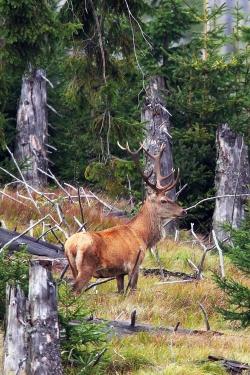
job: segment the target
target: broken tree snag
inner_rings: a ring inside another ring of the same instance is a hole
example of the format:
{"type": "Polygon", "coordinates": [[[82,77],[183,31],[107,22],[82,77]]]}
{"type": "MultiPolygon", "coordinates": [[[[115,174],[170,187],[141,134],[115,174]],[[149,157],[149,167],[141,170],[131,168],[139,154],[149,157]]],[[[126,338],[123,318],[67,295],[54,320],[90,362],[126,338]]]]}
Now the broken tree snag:
{"type": "Polygon", "coordinates": [[[27,362],[28,374],[45,375],[63,375],[60,355],[59,338],[59,329],[56,294],[56,287],[54,281],[52,280],[51,269],[52,265],[51,261],[38,260],[40,261],[30,261],[29,292],[29,300],[30,320],[31,328],[28,340],[28,358],[27,362]]]}
{"type": "MultiPolygon", "coordinates": [[[[164,78],[160,76],[155,76],[150,79],[147,87],[146,88],[146,95],[143,107],[142,106],[141,119],[144,124],[146,129],[144,143],[145,148],[152,154],[154,155],[159,152],[162,145],[165,145],[165,149],[161,161],[161,169],[162,175],[166,176],[170,174],[173,168],[172,143],[170,132],[170,114],[166,107],[166,100],[164,96],[166,96],[167,92],[164,78]]],[[[145,173],[148,174],[153,168],[153,161],[147,156],[146,161],[145,173]]],[[[174,230],[175,226],[173,221],[166,226],[166,228],[168,233],[174,234],[174,230]]],[[[176,192],[174,187],[169,193],[169,197],[175,201],[176,192]]],[[[152,182],[154,182],[155,177],[153,174],[152,178],[152,182]]]]}
{"type": "Polygon", "coordinates": [[[21,94],[17,116],[17,130],[15,150],[15,157],[18,162],[25,163],[22,171],[25,179],[28,184],[34,187],[39,187],[47,185],[47,175],[39,173],[38,168],[39,168],[46,172],[48,168],[47,147],[48,130],[47,107],[47,100],[46,75],[45,71],[41,69],[38,69],[23,76],[21,94]]]}
{"type": "Polygon", "coordinates": [[[217,196],[229,194],[233,195],[232,197],[218,198],[215,203],[215,208],[213,216],[213,228],[219,241],[222,241],[227,235],[225,231],[222,227],[223,224],[228,223],[232,224],[233,227],[238,228],[241,222],[244,218],[244,205],[246,202],[246,197],[235,195],[249,193],[248,185],[250,182],[250,178],[248,154],[248,148],[244,141],[243,136],[239,135],[232,131],[227,124],[219,125],[216,135],[217,157],[217,161],[215,181],[216,192],[217,196]]]}
{"type": "Polygon", "coordinates": [[[6,320],[5,324],[6,328],[4,343],[4,364],[3,375],[28,375],[28,372],[26,371],[27,349],[25,338],[25,331],[27,323],[26,320],[26,299],[23,292],[19,286],[13,286],[7,285],[6,290],[6,320]]]}

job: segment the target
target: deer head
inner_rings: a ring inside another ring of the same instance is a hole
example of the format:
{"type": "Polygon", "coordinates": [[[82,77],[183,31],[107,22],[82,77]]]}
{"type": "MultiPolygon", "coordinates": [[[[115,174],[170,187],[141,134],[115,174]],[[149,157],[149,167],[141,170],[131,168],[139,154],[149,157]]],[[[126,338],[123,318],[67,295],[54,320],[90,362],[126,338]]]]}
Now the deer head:
{"type": "Polygon", "coordinates": [[[178,181],[179,177],[179,171],[178,169],[176,178],[174,169],[168,176],[163,176],[160,169],[161,157],[166,146],[162,145],[159,153],[155,155],[150,154],[142,144],[139,149],[135,151],[131,151],[127,142],[126,147],[121,146],[118,142],[118,146],[122,149],[127,151],[131,156],[137,166],[142,177],[146,184],[151,188],[152,192],[147,198],[147,202],[152,205],[152,209],[161,220],[168,219],[174,219],[179,217],[183,217],[186,215],[186,211],[178,204],[176,202],[169,198],[167,193],[171,191],[176,185],[178,181]],[[140,167],[139,156],[141,149],[152,159],[154,163],[154,167],[147,177],[144,173],[140,167]],[[155,171],[156,178],[156,182],[152,183],[150,179],[153,173],[155,171]],[[167,183],[163,181],[169,181],[170,178],[170,182],[167,183]]]}

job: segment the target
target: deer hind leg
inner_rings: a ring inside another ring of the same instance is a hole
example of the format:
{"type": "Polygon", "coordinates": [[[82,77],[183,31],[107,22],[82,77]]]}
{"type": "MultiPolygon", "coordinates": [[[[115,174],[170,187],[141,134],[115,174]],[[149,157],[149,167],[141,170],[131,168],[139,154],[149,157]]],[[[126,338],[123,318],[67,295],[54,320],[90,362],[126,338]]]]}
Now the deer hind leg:
{"type": "Polygon", "coordinates": [[[124,291],[124,275],[119,275],[117,276],[116,277],[117,285],[118,293],[123,293],[124,291]]]}
{"type": "Polygon", "coordinates": [[[89,253],[88,251],[83,252],[79,251],[77,254],[76,260],[77,276],[73,285],[73,289],[77,292],[81,292],[81,291],[88,283],[92,277],[96,268],[95,260],[93,258],[89,253]]]}
{"type": "Polygon", "coordinates": [[[66,256],[68,260],[69,265],[74,279],[76,279],[78,271],[77,273],[77,270],[74,256],[70,254],[66,254],[66,256]]]}

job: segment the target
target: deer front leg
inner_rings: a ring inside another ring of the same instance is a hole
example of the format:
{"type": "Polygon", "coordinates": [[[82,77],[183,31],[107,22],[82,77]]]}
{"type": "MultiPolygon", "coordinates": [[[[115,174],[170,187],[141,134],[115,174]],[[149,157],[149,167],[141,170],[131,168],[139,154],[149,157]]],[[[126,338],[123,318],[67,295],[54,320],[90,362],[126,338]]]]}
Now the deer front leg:
{"type": "Polygon", "coordinates": [[[118,293],[124,293],[124,275],[120,275],[116,276],[117,285],[118,293]]]}

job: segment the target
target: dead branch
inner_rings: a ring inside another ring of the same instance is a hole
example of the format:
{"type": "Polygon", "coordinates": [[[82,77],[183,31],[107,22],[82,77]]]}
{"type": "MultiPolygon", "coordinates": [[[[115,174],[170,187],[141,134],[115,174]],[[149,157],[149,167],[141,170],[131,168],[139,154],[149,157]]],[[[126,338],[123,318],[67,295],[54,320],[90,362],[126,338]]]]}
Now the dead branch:
{"type": "Polygon", "coordinates": [[[212,233],[216,248],[217,248],[219,255],[220,265],[221,273],[221,277],[223,278],[225,277],[224,262],[223,253],[221,247],[220,247],[214,230],[212,230],[212,233]]]}
{"type": "Polygon", "coordinates": [[[208,248],[199,238],[195,233],[193,227],[194,225],[195,224],[191,223],[191,230],[192,234],[197,242],[198,242],[203,249],[203,254],[200,263],[198,267],[197,278],[200,279],[203,277],[202,274],[203,268],[204,270],[204,264],[207,253],[212,249],[210,248],[208,248]]]}
{"type": "Polygon", "coordinates": [[[103,279],[103,280],[92,283],[85,288],[84,291],[85,292],[98,285],[100,285],[104,283],[108,282],[115,279],[115,277],[111,277],[109,278],[103,279]]]}
{"type": "Polygon", "coordinates": [[[16,181],[25,185],[26,184],[29,188],[29,189],[33,191],[44,198],[55,207],[55,203],[42,192],[39,191],[30,185],[21,180],[11,173],[4,168],[2,167],[0,167],[0,171],[1,170],[7,174],[11,177],[15,179],[16,181]]]}
{"type": "Polygon", "coordinates": [[[211,200],[223,198],[230,197],[237,197],[246,196],[250,196],[250,193],[243,193],[241,194],[229,194],[218,196],[210,197],[203,199],[200,201],[199,201],[194,205],[187,208],[186,207],[186,211],[190,210],[197,207],[200,204],[206,201],[210,201],[211,200]]]}
{"type": "Polygon", "coordinates": [[[29,208],[29,206],[22,202],[16,199],[10,195],[1,190],[0,189],[0,194],[7,197],[8,198],[14,201],[19,204],[20,204],[28,208],[29,208]]]}
{"type": "Polygon", "coordinates": [[[80,188],[78,185],[78,191],[77,189],[78,193],[78,200],[81,214],[82,222],[83,224],[84,222],[84,217],[82,205],[81,201],[80,192],[80,188]]]}
{"type": "Polygon", "coordinates": [[[48,169],[48,173],[39,168],[36,168],[43,174],[44,174],[53,180],[58,186],[67,196],[70,200],[72,203],[72,199],[71,196],[68,192],[60,183],[53,173],[52,173],[50,169],[48,169]]]}
{"type": "Polygon", "coordinates": [[[199,302],[199,306],[203,314],[206,326],[206,330],[209,331],[210,331],[210,325],[208,320],[208,316],[204,306],[200,303],[199,302]]]}
{"type": "Polygon", "coordinates": [[[186,185],[183,185],[183,187],[179,189],[179,190],[176,194],[176,198],[180,195],[183,190],[188,186],[188,184],[184,184],[186,185]]]}
{"type": "Polygon", "coordinates": [[[66,236],[66,238],[69,238],[70,234],[70,228],[68,223],[67,222],[61,207],[57,202],[56,205],[56,209],[58,216],[60,220],[59,227],[62,223],[63,224],[66,226],[67,230],[68,231],[64,231],[64,232],[66,236]]]}

